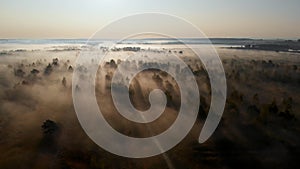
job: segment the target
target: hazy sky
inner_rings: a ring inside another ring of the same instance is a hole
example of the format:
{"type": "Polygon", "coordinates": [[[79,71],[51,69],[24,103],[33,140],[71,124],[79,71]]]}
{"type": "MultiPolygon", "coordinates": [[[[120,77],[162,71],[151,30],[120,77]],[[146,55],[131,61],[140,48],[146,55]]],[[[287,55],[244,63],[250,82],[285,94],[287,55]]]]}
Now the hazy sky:
{"type": "Polygon", "coordinates": [[[0,0],[0,38],[86,38],[91,36],[95,31],[114,20],[131,14],[143,12],[159,12],[168,13],[182,17],[193,23],[203,31],[208,37],[248,37],[271,38],[300,38],[300,0],[250,0],[246,1],[242,0],[47,0],[0,0]]]}

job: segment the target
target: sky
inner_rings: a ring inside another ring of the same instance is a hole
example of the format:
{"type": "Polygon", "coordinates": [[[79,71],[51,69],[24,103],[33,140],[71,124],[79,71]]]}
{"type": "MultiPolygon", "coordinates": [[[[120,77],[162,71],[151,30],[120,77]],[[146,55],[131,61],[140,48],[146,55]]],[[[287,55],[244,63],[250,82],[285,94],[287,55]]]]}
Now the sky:
{"type": "MultiPolygon", "coordinates": [[[[21,0],[0,0],[0,38],[31,38],[35,39],[50,38],[87,38],[94,34],[97,30],[113,21],[128,15],[145,12],[160,12],[175,15],[185,19],[192,23],[205,33],[209,37],[236,37],[259,38],[275,38],[300,39],[300,0],[250,0],[246,1],[242,0],[47,0],[21,0]]],[[[175,28],[169,27],[170,31],[175,28]]]]}

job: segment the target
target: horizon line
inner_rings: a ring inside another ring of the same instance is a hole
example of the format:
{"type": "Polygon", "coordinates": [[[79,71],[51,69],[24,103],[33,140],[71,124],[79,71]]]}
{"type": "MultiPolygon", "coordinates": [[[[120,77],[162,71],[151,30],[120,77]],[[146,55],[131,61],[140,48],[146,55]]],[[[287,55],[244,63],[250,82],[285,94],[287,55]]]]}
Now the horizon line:
{"type": "MultiPolygon", "coordinates": [[[[139,38],[127,39],[130,40],[151,40],[170,39],[175,39],[184,40],[197,39],[202,40],[206,39],[213,40],[219,40],[217,39],[224,40],[300,40],[300,37],[289,38],[277,37],[237,37],[210,37],[204,38],[206,37],[200,38],[187,37],[177,38],[168,38],[160,37],[162,38],[150,37],[147,38],[139,38]]],[[[0,38],[0,40],[88,40],[91,38],[0,38]]],[[[93,40],[119,40],[119,38],[98,38],[96,39],[90,39],[93,40]]]]}

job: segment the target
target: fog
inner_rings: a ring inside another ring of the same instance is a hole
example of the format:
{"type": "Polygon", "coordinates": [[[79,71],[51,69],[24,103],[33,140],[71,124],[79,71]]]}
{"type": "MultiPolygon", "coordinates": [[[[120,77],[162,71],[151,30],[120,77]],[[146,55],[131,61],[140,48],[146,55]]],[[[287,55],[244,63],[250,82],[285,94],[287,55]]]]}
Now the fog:
{"type": "MultiPolygon", "coordinates": [[[[299,125],[300,95],[299,97],[300,67],[299,54],[256,51],[234,50],[218,48],[218,52],[223,62],[227,80],[228,92],[225,110],[220,124],[213,136],[203,144],[198,144],[198,137],[210,107],[211,92],[208,74],[200,60],[190,51],[186,49],[165,49],[145,50],[137,52],[127,51],[113,51],[105,58],[104,63],[97,68],[95,91],[97,102],[105,118],[112,127],[119,132],[128,136],[143,138],[159,134],[169,128],[177,118],[181,103],[179,86],[171,75],[163,71],[151,69],[143,71],[133,76],[129,87],[130,100],[136,110],[143,111],[150,109],[149,94],[154,89],[161,89],[165,94],[167,102],[165,110],[157,120],[146,124],[135,123],[125,118],[119,113],[114,105],[110,91],[114,73],[120,65],[138,68],[143,66],[146,58],[156,57],[161,58],[151,61],[159,66],[165,66],[176,70],[176,65],[172,65],[171,55],[176,53],[188,65],[198,84],[201,102],[197,120],[191,131],[183,141],[166,154],[175,168],[235,168],[239,167],[246,168],[258,167],[263,168],[283,168],[287,165],[296,166],[300,148],[299,125]],[[132,56],[138,56],[139,60],[132,56]],[[166,66],[169,61],[170,65],[166,66]]],[[[79,50],[67,48],[66,50],[38,50],[12,51],[0,54],[0,164],[1,168],[132,168],[169,168],[164,155],[141,159],[130,159],[117,156],[107,152],[98,146],[89,138],[80,125],[75,112],[72,99],[72,75],[75,70],[81,71],[85,79],[91,78],[84,73],[85,65],[76,65],[75,60],[80,54],[79,50]]],[[[84,86],[76,87],[78,93],[84,86]]]]}

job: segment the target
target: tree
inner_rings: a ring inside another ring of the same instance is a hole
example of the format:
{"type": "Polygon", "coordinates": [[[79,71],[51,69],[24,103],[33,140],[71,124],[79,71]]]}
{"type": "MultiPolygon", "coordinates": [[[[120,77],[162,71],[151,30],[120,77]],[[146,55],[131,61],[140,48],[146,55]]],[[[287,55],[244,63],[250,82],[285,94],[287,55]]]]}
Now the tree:
{"type": "Polygon", "coordinates": [[[269,112],[275,114],[277,114],[279,109],[278,108],[277,104],[275,99],[274,98],[272,102],[269,106],[269,112]]]}
{"type": "Polygon", "coordinates": [[[14,70],[14,72],[15,76],[22,77],[26,74],[22,69],[16,69],[18,70],[14,70]]]}
{"type": "Polygon", "coordinates": [[[58,126],[54,121],[50,120],[46,120],[45,123],[44,121],[42,127],[41,125],[44,135],[51,135],[55,134],[58,130],[58,126]]]}
{"type": "Polygon", "coordinates": [[[58,61],[59,61],[58,58],[56,58],[52,60],[52,65],[57,66],[59,66],[58,61]]]}
{"type": "Polygon", "coordinates": [[[57,138],[59,134],[59,126],[54,121],[50,120],[45,120],[47,121],[44,121],[41,127],[42,128],[43,136],[42,140],[41,141],[41,147],[42,151],[49,153],[56,153],[58,149],[57,144],[57,138]]]}
{"type": "Polygon", "coordinates": [[[32,69],[31,72],[31,74],[36,75],[40,72],[40,71],[36,69],[32,69]]]}
{"type": "Polygon", "coordinates": [[[67,87],[67,82],[65,77],[63,77],[62,81],[62,85],[65,87],[67,87]]]}
{"type": "Polygon", "coordinates": [[[68,67],[68,71],[73,72],[73,67],[71,65],[68,67]]]}
{"type": "Polygon", "coordinates": [[[112,59],[109,64],[110,64],[110,67],[113,68],[117,68],[117,66],[116,62],[112,59]]]}
{"type": "Polygon", "coordinates": [[[45,75],[49,75],[52,71],[53,69],[50,63],[49,63],[47,67],[45,68],[44,73],[45,75]]]}

